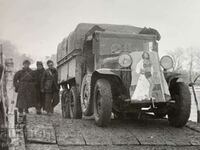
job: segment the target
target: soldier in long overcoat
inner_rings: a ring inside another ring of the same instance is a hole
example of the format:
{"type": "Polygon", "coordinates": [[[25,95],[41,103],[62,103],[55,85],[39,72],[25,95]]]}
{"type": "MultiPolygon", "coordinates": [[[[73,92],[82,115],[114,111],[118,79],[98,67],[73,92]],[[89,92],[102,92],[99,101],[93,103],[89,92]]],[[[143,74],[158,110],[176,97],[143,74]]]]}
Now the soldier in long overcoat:
{"type": "Polygon", "coordinates": [[[24,112],[28,113],[28,108],[33,107],[37,106],[36,105],[37,100],[36,85],[35,75],[32,69],[29,68],[30,64],[30,62],[29,60],[25,60],[23,63],[23,68],[17,72],[16,73],[14,76],[14,81],[13,79],[15,90],[18,94],[17,96],[17,100],[16,107],[17,107],[20,114],[21,114],[24,112]]]}
{"type": "Polygon", "coordinates": [[[59,87],[57,81],[58,83],[58,74],[56,68],[54,68],[54,64],[52,60],[48,60],[47,63],[48,67],[49,68],[44,71],[41,82],[41,91],[44,92],[45,96],[45,106],[44,108],[48,115],[52,114],[53,112],[54,107],[59,103],[59,87]]]}
{"type": "Polygon", "coordinates": [[[44,109],[44,104],[45,100],[44,93],[41,92],[41,82],[42,76],[45,70],[43,66],[43,63],[40,61],[38,61],[36,62],[37,70],[35,71],[36,75],[36,82],[37,98],[37,107],[36,105],[37,114],[41,114],[41,109],[44,109]]]}

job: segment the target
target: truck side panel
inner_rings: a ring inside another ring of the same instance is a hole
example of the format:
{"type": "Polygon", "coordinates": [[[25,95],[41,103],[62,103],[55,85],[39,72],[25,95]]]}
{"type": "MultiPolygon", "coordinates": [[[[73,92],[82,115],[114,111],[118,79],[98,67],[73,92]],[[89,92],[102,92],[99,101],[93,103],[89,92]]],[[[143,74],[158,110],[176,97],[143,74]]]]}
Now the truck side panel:
{"type": "Polygon", "coordinates": [[[72,58],[70,62],[69,60],[68,66],[69,64],[68,69],[68,79],[71,78],[75,77],[76,65],[76,58],[75,56],[73,59],[72,58]]]}
{"type": "Polygon", "coordinates": [[[58,67],[58,72],[59,78],[58,76],[59,80],[58,78],[59,83],[61,83],[67,81],[68,79],[75,78],[75,73],[76,61],[76,57],[73,58],[61,66],[58,67]]]}

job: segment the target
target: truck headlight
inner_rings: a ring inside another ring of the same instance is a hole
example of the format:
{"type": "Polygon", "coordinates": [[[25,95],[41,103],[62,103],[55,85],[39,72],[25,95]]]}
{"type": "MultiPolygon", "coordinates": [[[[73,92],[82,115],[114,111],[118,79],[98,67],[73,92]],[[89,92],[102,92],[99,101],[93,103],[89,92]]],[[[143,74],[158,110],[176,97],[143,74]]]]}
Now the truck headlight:
{"type": "Polygon", "coordinates": [[[169,56],[163,56],[160,61],[160,64],[163,68],[164,69],[168,70],[169,69],[173,68],[173,59],[169,56]]]}
{"type": "Polygon", "coordinates": [[[132,63],[132,59],[130,55],[128,54],[121,54],[119,57],[118,61],[121,66],[124,67],[129,67],[132,63]]]}

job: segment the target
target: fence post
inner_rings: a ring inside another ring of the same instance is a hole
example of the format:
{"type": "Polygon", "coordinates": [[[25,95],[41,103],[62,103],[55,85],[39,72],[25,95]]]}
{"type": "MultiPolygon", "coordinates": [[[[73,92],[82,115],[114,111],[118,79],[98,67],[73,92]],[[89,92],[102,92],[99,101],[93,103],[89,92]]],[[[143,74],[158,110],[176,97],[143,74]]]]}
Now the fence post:
{"type": "Polygon", "coordinates": [[[15,126],[15,115],[14,111],[15,107],[16,95],[14,91],[13,81],[14,73],[14,65],[13,60],[12,58],[9,58],[5,59],[5,86],[6,90],[5,97],[7,97],[8,103],[8,131],[9,137],[10,137],[12,141],[14,141],[16,137],[15,126]]]}

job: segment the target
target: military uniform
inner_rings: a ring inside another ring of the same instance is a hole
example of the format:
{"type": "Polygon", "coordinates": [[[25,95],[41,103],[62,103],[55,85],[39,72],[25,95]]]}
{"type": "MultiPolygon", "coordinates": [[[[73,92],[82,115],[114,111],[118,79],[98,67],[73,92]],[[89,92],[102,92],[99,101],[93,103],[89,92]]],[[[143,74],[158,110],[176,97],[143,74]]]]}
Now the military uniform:
{"type": "Polygon", "coordinates": [[[44,104],[45,98],[44,97],[44,93],[41,92],[41,82],[42,76],[45,70],[44,68],[40,69],[39,69],[35,71],[36,77],[36,82],[37,96],[37,104],[36,108],[38,112],[41,112],[42,107],[44,110],[44,104]]]}
{"type": "Polygon", "coordinates": [[[53,108],[59,103],[59,87],[57,83],[58,81],[58,74],[56,69],[55,68],[53,69],[46,69],[43,74],[41,82],[41,88],[45,95],[45,106],[44,108],[46,112],[47,110],[47,113],[51,113],[53,112],[53,108]]]}
{"type": "Polygon", "coordinates": [[[21,113],[25,110],[26,110],[31,107],[35,107],[36,105],[37,100],[36,85],[35,75],[31,69],[30,68],[26,69],[25,68],[17,72],[14,76],[14,81],[15,91],[18,93],[16,106],[19,110],[20,114],[21,113]]]}

